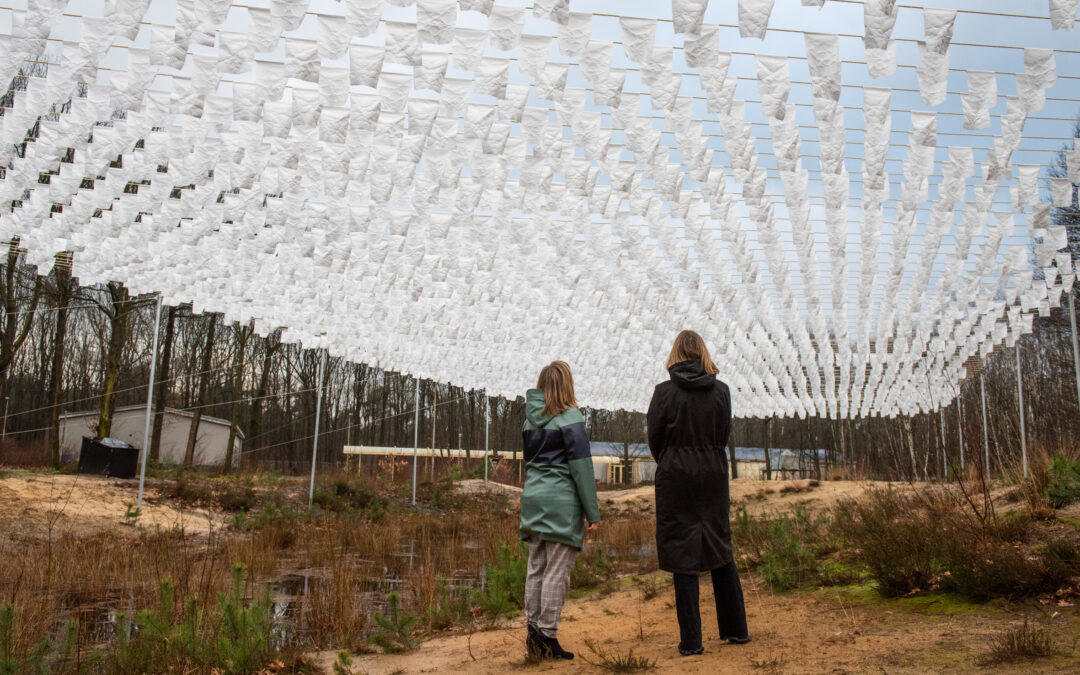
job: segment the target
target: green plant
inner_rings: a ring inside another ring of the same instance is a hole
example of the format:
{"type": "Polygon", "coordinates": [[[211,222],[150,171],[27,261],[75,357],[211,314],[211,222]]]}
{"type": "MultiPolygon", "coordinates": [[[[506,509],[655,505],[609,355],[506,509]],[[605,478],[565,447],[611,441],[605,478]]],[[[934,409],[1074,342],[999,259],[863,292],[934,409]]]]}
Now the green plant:
{"type": "Polygon", "coordinates": [[[411,635],[411,629],[417,618],[413,614],[402,610],[400,596],[397,591],[392,591],[387,595],[388,609],[388,617],[380,613],[375,614],[374,619],[376,626],[371,635],[371,641],[386,653],[394,653],[414,649],[418,644],[417,640],[411,635]]]}
{"type": "Polygon", "coordinates": [[[134,506],[136,505],[127,502],[124,517],[126,524],[132,525],[136,524],[142,512],[134,506]]]}
{"type": "Polygon", "coordinates": [[[1048,504],[1056,509],[1080,500],[1080,462],[1074,462],[1059,455],[1054,457],[1048,469],[1048,481],[1043,493],[1048,504]]]}
{"type": "Polygon", "coordinates": [[[638,580],[638,584],[641,591],[642,596],[644,600],[650,600],[658,596],[666,587],[665,579],[653,576],[638,580]]]}
{"type": "Polygon", "coordinates": [[[342,650],[338,652],[337,657],[332,667],[334,675],[351,675],[352,658],[347,651],[342,650]]]}
{"type": "Polygon", "coordinates": [[[595,661],[583,656],[584,660],[593,665],[609,672],[620,673],[626,673],[655,670],[658,660],[634,655],[632,647],[625,655],[618,652],[609,652],[597,646],[590,640],[586,640],[585,645],[594,656],[595,661]]]}
{"type": "Polygon", "coordinates": [[[597,586],[610,579],[614,572],[613,563],[600,548],[592,548],[577,556],[571,572],[571,587],[577,589],[597,586]]]}
{"type": "Polygon", "coordinates": [[[434,605],[428,608],[428,625],[430,630],[441,630],[467,622],[471,618],[470,607],[470,597],[467,589],[454,589],[445,577],[440,577],[438,583],[437,598],[434,605]]]}
{"type": "Polygon", "coordinates": [[[227,485],[217,496],[217,501],[220,507],[226,511],[239,512],[248,512],[256,506],[257,502],[257,497],[253,488],[247,485],[236,486],[234,485],[227,485]]]}
{"type": "Polygon", "coordinates": [[[524,608],[524,589],[526,573],[527,548],[523,541],[515,548],[505,544],[500,544],[494,565],[485,565],[485,588],[473,590],[473,602],[484,611],[492,622],[503,616],[509,616],[524,608]]]}
{"type": "Polygon", "coordinates": [[[14,605],[0,605],[0,675],[14,675],[18,673],[48,673],[44,661],[52,646],[48,638],[43,638],[27,650],[22,651],[18,648],[16,637],[17,621],[18,617],[14,605]]]}
{"type": "Polygon", "coordinates": [[[1023,661],[1050,656],[1053,651],[1051,638],[1049,631],[1030,625],[1026,617],[1023,625],[1009,630],[1001,635],[991,638],[989,653],[982,658],[981,663],[987,665],[1023,661]]]}
{"type": "Polygon", "coordinates": [[[766,583],[775,590],[783,592],[795,589],[808,582],[815,581],[820,577],[820,568],[814,553],[806,544],[793,534],[793,526],[785,516],[771,522],[769,528],[769,542],[762,554],[762,561],[759,571],[766,583]]]}

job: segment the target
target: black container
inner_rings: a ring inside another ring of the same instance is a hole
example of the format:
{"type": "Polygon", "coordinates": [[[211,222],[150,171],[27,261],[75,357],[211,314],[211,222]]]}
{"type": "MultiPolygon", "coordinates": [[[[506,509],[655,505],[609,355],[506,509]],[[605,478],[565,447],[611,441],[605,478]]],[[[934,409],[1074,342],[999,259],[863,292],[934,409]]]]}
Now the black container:
{"type": "Polygon", "coordinates": [[[135,478],[139,459],[139,449],[112,438],[108,438],[96,441],[88,437],[83,437],[78,466],[78,473],[83,474],[103,475],[118,478],[135,478]]]}

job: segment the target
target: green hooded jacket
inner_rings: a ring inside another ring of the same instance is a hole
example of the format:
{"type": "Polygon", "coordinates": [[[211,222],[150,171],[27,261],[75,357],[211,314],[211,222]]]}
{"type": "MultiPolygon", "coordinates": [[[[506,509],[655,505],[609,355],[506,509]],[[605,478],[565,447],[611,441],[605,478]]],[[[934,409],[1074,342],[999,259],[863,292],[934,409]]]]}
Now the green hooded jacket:
{"type": "Polygon", "coordinates": [[[545,397],[540,389],[529,389],[526,395],[525,420],[522,433],[526,466],[526,478],[521,501],[521,520],[520,531],[522,539],[536,538],[565,544],[580,549],[583,541],[585,520],[591,523],[600,521],[593,465],[583,416],[577,408],[570,408],[554,417],[544,415],[545,397]]]}

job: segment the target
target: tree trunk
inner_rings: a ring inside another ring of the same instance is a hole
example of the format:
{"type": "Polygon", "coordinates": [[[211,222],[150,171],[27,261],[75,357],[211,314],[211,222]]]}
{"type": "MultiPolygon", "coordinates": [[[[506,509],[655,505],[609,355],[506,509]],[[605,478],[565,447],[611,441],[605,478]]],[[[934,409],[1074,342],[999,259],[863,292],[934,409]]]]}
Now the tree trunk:
{"type": "Polygon", "coordinates": [[[71,277],[71,254],[62,254],[57,256],[55,272],[57,290],[56,297],[56,322],[53,343],[51,376],[49,384],[50,420],[50,450],[52,467],[56,469],[60,469],[60,428],[59,424],[61,391],[64,365],[64,349],[66,340],[69,305],[73,295],[73,285],[71,277]]]}
{"type": "Polygon", "coordinates": [[[17,270],[19,257],[18,238],[13,238],[10,243],[6,267],[3,278],[2,299],[5,312],[3,325],[0,331],[0,402],[5,398],[7,380],[12,362],[28,336],[40,297],[42,288],[41,278],[35,276],[34,290],[27,308],[22,314],[22,323],[20,327],[20,312],[18,311],[17,278],[17,270]]]}
{"type": "Polygon", "coordinates": [[[265,349],[259,383],[252,402],[247,440],[254,441],[260,432],[262,405],[268,389],[274,356],[281,346],[278,333],[274,333],[263,340],[265,349]]]}
{"type": "Polygon", "coordinates": [[[164,416],[170,384],[170,370],[175,332],[176,307],[168,306],[163,348],[157,376],[160,385],[156,391],[156,396],[150,454],[152,460],[159,461],[160,457],[160,447],[164,416]]]}
{"type": "Polygon", "coordinates": [[[772,471],[770,457],[770,447],[771,443],[770,428],[770,424],[771,420],[767,419],[764,422],[764,451],[766,475],[766,480],[772,481],[772,471]]]}
{"type": "Polygon", "coordinates": [[[183,465],[187,467],[193,465],[198,431],[209,385],[210,371],[212,363],[214,337],[217,318],[216,314],[210,314],[207,318],[209,322],[200,370],[201,372],[195,408],[190,427],[183,465]]]}
{"type": "Polygon", "coordinates": [[[240,412],[240,401],[243,389],[243,376],[246,345],[249,338],[253,331],[253,327],[245,327],[237,325],[236,329],[237,343],[237,351],[234,363],[234,377],[232,391],[232,405],[230,430],[225,457],[224,472],[227,474],[231,472],[233,459],[234,445],[236,439],[240,412]]]}
{"type": "Polygon", "coordinates": [[[110,307],[107,312],[110,326],[110,334],[104,361],[104,383],[99,405],[99,414],[96,435],[98,439],[109,437],[113,421],[116,387],[122,363],[123,352],[128,336],[128,323],[133,306],[126,288],[115,282],[109,282],[107,287],[110,298],[110,307]]]}
{"type": "Polygon", "coordinates": [[[912,421],[910,416],[906,416],[904,419],[904,426],[911,465],[911,479],[914,481],[918,479],[918,469],[914,452],[914,445],[912,429],[912,421]]]}

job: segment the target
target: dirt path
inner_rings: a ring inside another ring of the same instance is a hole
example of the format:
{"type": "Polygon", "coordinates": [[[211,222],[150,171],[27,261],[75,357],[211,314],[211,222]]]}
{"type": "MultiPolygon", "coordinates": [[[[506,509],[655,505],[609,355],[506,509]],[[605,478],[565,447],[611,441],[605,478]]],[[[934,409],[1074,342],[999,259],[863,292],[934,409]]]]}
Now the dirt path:
{"type": "MultiPolygon", "coordinates": [[[[68,533],[86,535],[104,532],[134,532],[134,528],[125,528],[125,514],[137,501],[138,481],[113,479],[95,476],[10,472],[0,479],[0,522],[4,523],[6,536],[42,536],[51,527],[55,535],[68,533]]],[[[142,513],[137,522],[143,527],[182,528],[191,533],[204,535],[212,526],[217,529],[223,516],[207,510],[178,508],[179,504],[162,496],[154,482],[147,481],[142,513]]]]}
{"type": "MultiPolygon", "coordinates": [[[[564,613],[559,636],[564,647],[579,654],[573,662],[546,662],[529,666],[524,659],[524,626],[520,618],[501,628],[476,633],[452,635],[429,640],[412,653],[397,655],[369,655],[355,658],[351,672],[375,675],[394,673],[457,672],[504,674],[509,671],[562,672],[604,672],[595,663],[600,659],[584,645],[587,640],[612,654],[641,656],[656,661],[657,671],[687,673],[885,673],[988,672],[976,662],[988,651],[989,639],[1022,622],[1024,613],[1052,630],[1063,652],[1050,659],[1013,666],[993,666],[993,672],[1038,673],[1076,673],[1077,657],[1066,652],[1080,636],[1080,615],[1071,609],[1050,618],[1034,607],[1010,612],[997,609],[947,606],[936,611],[932,603],[918,609],[904,601],[869,600],[836,589],[783,595],[764,591],[761,581],[743,576],[752,643],[740,646],[728,645],[709,632],[716,624],[710,589],[703,583],[701,602],[706,654],[683,658],[677,654],[678,633],[670,584],[649,601],[638,588],[629,588],[610,595],[569,601],[564,613]]],[[[316,662],[330,673],[335,653],[314,654],[316,662]]]]}

